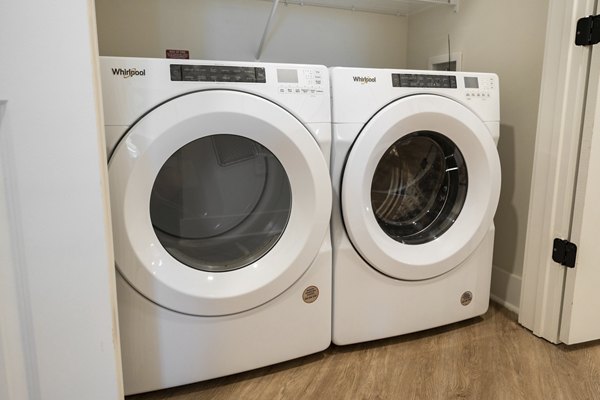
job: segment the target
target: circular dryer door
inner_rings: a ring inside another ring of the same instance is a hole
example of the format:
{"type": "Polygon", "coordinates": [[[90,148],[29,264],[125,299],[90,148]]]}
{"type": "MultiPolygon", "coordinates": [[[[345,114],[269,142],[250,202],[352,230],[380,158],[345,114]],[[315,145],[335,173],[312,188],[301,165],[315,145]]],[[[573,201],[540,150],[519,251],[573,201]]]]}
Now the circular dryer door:
{"type": "Polygon", "coordinates": [[[291,114],[275,104],[258,96],[236,91],[214,90],[190,93],[173,99],[155,108],[132,126],[115,151],[109,162],[110,189],[116,265],[126,280],[145,297],[166,308],[188,314],[210,316],[236,313],[256,307],[272,299],[287,289],[306,271],[321,248],[328,226],[331,207],[331,191],[327,164],[312,134],[291,114]]]}
{"type": "Polygon", "coordinates": [[[468,108],[447,98],[431,95],[419,95],[399,99],[379,111],[365,126],[350,150],[343,175],[341,197],[344,222],[353,245],[370,265],[387,275],[401,280],[421,280],[438,276],[459,265],[479,244],[490,227],[498,203],[500,188],[500,164],[496,148],[491,135],[485,124],[468,108]]]}

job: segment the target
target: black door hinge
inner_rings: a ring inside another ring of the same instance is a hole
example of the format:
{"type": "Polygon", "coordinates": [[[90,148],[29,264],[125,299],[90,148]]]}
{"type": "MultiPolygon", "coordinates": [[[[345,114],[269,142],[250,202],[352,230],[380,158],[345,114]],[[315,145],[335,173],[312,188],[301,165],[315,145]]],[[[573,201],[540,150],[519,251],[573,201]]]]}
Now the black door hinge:
{"type": "Polygon", "coordinates": [[[570,268],[574,268],[576,259],[577,247],[574,243],[564,240],[555,237],[553,244],[553,248],[552,257],[553,261],[570,268]]]}
{"type": "Polygon", "coordinates": [[[594,45],[600,42],[600,15],[596,15],[579,19],[577,23],[575,42],[576,45],[581,46],[585,46],[594,45]]]}

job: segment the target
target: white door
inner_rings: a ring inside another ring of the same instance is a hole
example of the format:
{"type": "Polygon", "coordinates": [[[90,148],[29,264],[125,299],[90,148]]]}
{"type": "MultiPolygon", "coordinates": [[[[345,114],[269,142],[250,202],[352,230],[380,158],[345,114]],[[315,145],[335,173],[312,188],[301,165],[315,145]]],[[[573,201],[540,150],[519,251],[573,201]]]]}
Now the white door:
{"type": "Polygon", "coordinates": [[[600,171],[600,81],[600,47],[575,46],[577,19],[596,13],[596,0],[557,0],[549,9],[547,36],[542,83],[526,247],[519,314],[519,322],[536,334],[552,342],[571,344],[600,339],[600,269],[597,264],[600,254],[597,237],[600,215],[597,208],[600,201],[600,183],[597,176],[600,171]],[[569,240],[579,246],[574,269],[564,267],[551,259],[553,238],[569,240]]]}
{"type": "Polygon", "coordinates": [[[342,181],[341,198],[344,223],[353,245],[368,263],[390,277],[405,280],[421,280],[438,276],[459,265],[479,244],[490,227],[498,203],[500,188],[500,164],[494,141],[485,124],[470,110],[457,102],[441,96],[419,95],[399,99],[380,110],[365,126],[350,150],[346,163],[342,181]]]}
{"type": "Polygon", "coordinates": [[[580,149],[576,191],[570,241],[578,246],[575,268],[567,268],[561,320],[560,339],[563,343],[571,344],[600,339],[600,248],[599,244],[600,224],[600,49],[596,45],[592,50],[585,112],[580,149]]]}
{"type": "Polygon", "coordinates": [[[180,96],[157,107],[133,125],[115,150],[109,162],[110,189],[116,266],[127,282],[145,297],[166,308],[187,314],[210,316],[237,313],[256,307],[276,297],[289,287],[305,272],[320,249],[328,227],[331,208],[331,187],[327,165],[318,145],[307,128],[286,110],[258,96],[232,90],[208,90],[180,96]]]}

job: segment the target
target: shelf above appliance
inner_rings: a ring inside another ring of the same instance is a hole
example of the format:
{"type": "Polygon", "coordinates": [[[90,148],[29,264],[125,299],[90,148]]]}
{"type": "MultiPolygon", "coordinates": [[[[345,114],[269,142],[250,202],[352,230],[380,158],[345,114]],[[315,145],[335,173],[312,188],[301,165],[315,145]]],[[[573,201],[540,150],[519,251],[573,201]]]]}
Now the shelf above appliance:
{"type": "Polygon", "coordinates": [[[281,2],[285,5],[316,6],[355,11],[381,14],[401,16],[409,16],[425,10],[434,6],[448,6],[453,7],[455,12],[458,12],[459,0],[282,0],[261,0],[273,3],[257,53],[256,59],[260,60],[265,40],[269,32],[272,20],[278,6],[281,2]]]}
{"type": "MultiPolygon", "coordinates": [[[[307,6],[315,6],[381,14],[401,16],[406,16],[418,13],[434,6],[452,6],[456,12],[458,9],[459,0],[283,0],[280,2],[287,5],[289,4],[307,6]]],[[[274,0],[262,0],[272,2],[274,0]]]]}

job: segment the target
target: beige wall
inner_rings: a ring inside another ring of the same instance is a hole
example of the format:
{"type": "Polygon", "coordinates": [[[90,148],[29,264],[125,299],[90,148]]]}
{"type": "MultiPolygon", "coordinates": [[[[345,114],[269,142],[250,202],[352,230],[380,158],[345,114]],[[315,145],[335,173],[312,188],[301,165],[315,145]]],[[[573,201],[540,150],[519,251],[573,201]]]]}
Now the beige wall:
{"type": "Polygon", "coordinates": [[[409,18],[408,41],[408,67],[413,68],[426,68],[430,57],[447,53],[447,35],[451,34],[451,52],[462,52],[462,69],[466,71],[494,72],[500,76],[501,114],[501,134],[498,148],[502,166],[502,188],[499,207],[495,217],[496,231],[492,292],[495,297],[513,307],[518,307],[519,300],[530,188],[544,45],[547,9],[549,0],[461,0],[458,14],[446,8],[435,8],[409,18]]]}
{"type": "MultiPolygon", "coordinates": [[[[272,4],[265,1],[229,0],[96,0],[100,54],[116,56],[164,57],[165,49],[189,49],[191,58],[202,59],[254,61],[272,4]]],[[[272,29],[264,48],[261,61],[311,63],[324,64],[328,66],[393,67],[406,67],[406,56],[407,18],[318,7],[286,5],[282,2],[272,23],[272,29]]]]}

